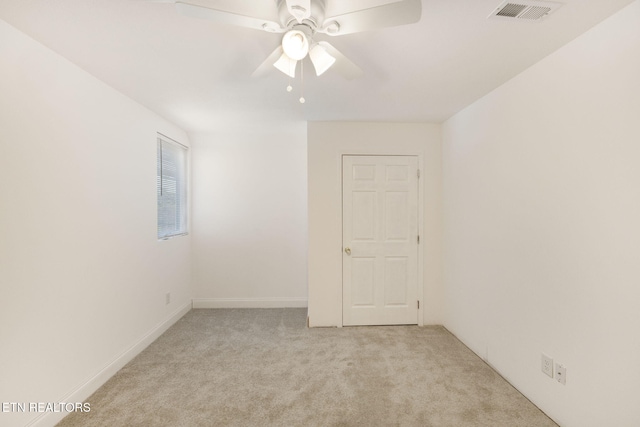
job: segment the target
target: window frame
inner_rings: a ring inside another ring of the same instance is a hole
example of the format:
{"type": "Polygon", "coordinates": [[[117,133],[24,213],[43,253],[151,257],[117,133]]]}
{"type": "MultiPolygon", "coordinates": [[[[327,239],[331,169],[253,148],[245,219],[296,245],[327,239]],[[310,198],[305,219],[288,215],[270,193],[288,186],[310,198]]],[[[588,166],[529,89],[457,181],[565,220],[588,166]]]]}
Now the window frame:
{"type": "Polygon", "coordinates": [[[188,159],[189,147],[161,133],[157,133],[157,168],[156,181],[157,197],[156,236],[159,241],[187,235],[189,234],[189,217],[188,202],[189,198],[188,173],[189,164],[188,159]],[[172,208],[168,205],[172,200],[163,194],[167,188],[175,188],[173,200],[176,205],[172,208]],[[168,168],[172,173],[165,173],[166,166],[173,166],[174,168],[168,168]],[[173,216],[173,222],[167,220],[173,216]],[[172,230],[171,224],[175,224],[172,230]]]}

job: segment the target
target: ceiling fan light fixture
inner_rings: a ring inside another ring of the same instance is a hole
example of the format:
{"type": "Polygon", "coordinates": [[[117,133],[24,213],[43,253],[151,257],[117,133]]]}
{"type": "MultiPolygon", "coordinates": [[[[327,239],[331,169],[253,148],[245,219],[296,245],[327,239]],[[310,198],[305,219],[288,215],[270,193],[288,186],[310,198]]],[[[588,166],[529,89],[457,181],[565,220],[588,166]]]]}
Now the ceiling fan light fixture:
{"type": "Polygon", "coordinates": [[[284,52],[277,61],[272,65],[276,68],[285,74],[291,77],[291,78],[295,78],[295,72],[297,64],[297,60],[291,58],[284,52]]]}
{"type": "Polygon", "coordinates": [[[327,52],[325,48],[318,44],[315,44],[309,52],[310,59],[315,69],[317,77],[321,75],[335,63],[336,58],[331,55],[327,52]]]}
{"type": "Polygon", "coordinates": [[[282,42],[282,47],[286,55],[290,58],[294,60],[301,60],[308,54],[309,50],[309,42],[307,37],[302,31],[296,30],[289,30],[284,36],[282,42]]]}

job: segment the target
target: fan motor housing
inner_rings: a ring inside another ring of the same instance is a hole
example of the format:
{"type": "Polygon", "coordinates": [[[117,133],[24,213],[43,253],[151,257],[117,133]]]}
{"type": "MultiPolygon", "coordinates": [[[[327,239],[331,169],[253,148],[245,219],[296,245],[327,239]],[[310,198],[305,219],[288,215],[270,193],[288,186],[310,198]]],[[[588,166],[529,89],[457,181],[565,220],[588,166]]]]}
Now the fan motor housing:
{"type": "Polygon", "coordinates": [[[325,16],[325,0],[311,0],[310,2],[311,12],[309,18],[303,20],[301,24],[291,14],[288,9],[286,0],[277,0],[278,16],[283,27],[291,29],[295,26],[299,25],[306,25],[314,32],[324,20],[325,16]]]}

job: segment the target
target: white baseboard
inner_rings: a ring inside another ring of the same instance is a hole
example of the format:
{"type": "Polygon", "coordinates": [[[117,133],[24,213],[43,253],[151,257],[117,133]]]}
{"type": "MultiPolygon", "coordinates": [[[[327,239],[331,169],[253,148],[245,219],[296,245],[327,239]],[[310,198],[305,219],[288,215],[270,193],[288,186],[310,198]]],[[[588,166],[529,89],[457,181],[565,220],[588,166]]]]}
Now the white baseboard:
{"type": "Polygon", "coordinates": [[[201,308],[300,308],[308,306],[308,299],[301,297],[275,297],[273,298],[201,298],[192,300],[194,309],[201,308]]]}
{"type": "MultiPolygon", "coordinates": [[[[169,318],[156,326],[137,342],[97,372],[94,376],[59,400],[59,402],[83,402],[117,372],[136,356],[140,353],[181,318],[192,309],[192,303],[186,303],[171,314],[169,318]]],[[[68,413],[58,412],[45,412],[30,422],[26,427],[45,427],[54,426],[63,419],[68,413]]]]}

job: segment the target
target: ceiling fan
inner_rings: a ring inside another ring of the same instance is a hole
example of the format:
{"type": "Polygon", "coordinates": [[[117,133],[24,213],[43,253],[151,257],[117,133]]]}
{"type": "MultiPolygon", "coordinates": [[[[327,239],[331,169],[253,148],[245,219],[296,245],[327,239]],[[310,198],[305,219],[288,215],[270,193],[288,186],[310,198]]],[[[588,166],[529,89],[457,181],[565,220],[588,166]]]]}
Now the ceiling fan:
{"type": "Polygon", "coordinates": [[[283,33],[282,42],[253,73],[254,77],[263,74],[273,66],[290,77],[294,78],[298,62],[309,56],[318,77],[331,67],[347,79],[352,79],[363,75],[362,70],[326,41],[316,41],[315,35],[319,33],[331,36],[337,36],[388,27],[414,23],[421,19],[421,0],[399,0],[378,6],[361,9],[335,16],[325,17],[326,0],[274,0],[279,21],[267,20],[257,17],[241,15],[224,9],[202,6],[179,1],[163,0],[174,4],[178,12],[187,16],[207,19],[224,24],[229,24],[274,33],[283,33]]]}

